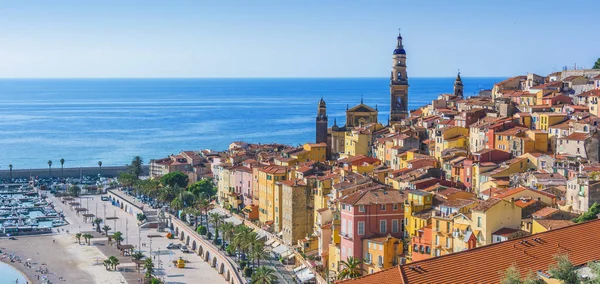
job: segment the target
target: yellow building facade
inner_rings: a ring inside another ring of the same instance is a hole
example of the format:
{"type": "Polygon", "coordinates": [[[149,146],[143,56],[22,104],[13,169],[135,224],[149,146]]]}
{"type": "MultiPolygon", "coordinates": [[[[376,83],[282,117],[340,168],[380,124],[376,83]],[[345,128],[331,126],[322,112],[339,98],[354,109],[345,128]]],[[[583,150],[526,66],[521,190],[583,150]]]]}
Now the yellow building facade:
{"type": "Polygon", "coordinates": [[[433,198],[433,194],[429,192],[417,191],[409,191],[408,194],[407,199],[405,202],[404,210],[405,224],[405,233],[408,237],[412,237],[416,235],[418,230],[423,227],[427,226],[431,216],[431,214],[418,214],[423,211],[428,210],[432,208],[433,198]]]}
{"type": "Polygon", "coordinates": [[[557,113],[541,113],[539,116],[540,121],[539,124],[539,130],[549,131],[548,130],[549,127],[555,125],[564,121],[567,119],[567,114],[557,113]]]}
{"type": "Polygon", "coordinates": [[[367,271],[369,274],[381,271],[382,270],[387,269],[400,264],[400,259],[403,253],[403,244],[402,240],[389,235],[386,237],[382,237],[366,239],[363,239],[363,269],[367,271]]]}
{"type": "Polygon", "coordinates": [[[268,222],[275,222],[275,207],[279,207],[277,212],[281,212],[279,208],[281,208],[281,191],[276,190],[276,182],[287,180],[288,169],[286,167],[278,166],[269,166],[258,170],[258,177],[259,211],[259,221],[264,224],[268,222]]]}
{"type": "Polygon", "coordinates": [[[457,148],[466,149],[466,144],[468,139],[469,133],[469,129],[464,127],[454,126],[435,131],[435,145],[434,156],[438,162],[442,162],[441,161],[442,152],[447,149],[453,148],[457,148]]]}
{"type": "Polygon", "coordinates": [[[322,162],[326,161],[327,149],[327,144],[325,143],[308,143],[303,145],[303,149],[308,152],[307,155],[307,159],[311,161],[317,161],[322,162]]]}

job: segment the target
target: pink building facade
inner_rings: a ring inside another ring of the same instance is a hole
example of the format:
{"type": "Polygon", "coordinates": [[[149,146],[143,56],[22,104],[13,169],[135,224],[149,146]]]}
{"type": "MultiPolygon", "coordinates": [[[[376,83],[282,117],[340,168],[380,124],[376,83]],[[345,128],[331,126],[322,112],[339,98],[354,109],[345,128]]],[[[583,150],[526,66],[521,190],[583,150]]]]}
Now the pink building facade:
{"type": "Polygon", "coordinates": [[[242,208],[248,205],[252,204],[253,200],[252,195],[253,195],[252,188],[252,169],[245,167],[242,166],[234,168],[233,175],[234,179],[233,184],[236,192],[241,198],[243,203],[241,205],[242,208]]]}
{"type": "Polygon", "coordinates": [[[403,230],[404,210],[403,205],[405,198],[403,192],[395,190],[374,189],[374,190],[365,189],[349,195],[343,198],[340,202],[340,214],[341,226],[340,230],[341,240],[341,260],[345,260],[349,257],[364,258],[362,254],[363,250],[363,239],[391,235],[397,238],[403,238],[403,230]]]}

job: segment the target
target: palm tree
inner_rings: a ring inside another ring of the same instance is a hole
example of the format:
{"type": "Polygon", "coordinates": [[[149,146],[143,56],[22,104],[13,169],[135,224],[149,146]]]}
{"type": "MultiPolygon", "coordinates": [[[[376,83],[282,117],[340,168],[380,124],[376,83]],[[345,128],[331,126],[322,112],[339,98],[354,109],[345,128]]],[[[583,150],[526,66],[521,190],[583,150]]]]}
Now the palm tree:
{"type": "Polygon", "coordinates": [[[163,203],[169,203],[169,204],[178,196],[180,188],[167,186],[168,187],[165,187],[161,188],[158,194],[158,200],[163,203]]]}
{"type": "Polygon", "coordinates": [[[227,241],[227,242],[231,242],[232,239],[234,235],[234,231],[235,227],[232,223],[226,222],[221,225],[221,229],[223,232],[223,239],[227,241]]]}
{"type": "Polygon", "coordinates": [[[102,161],[98,161],[99,170],[100,176],[102,174],[101,169],[102,171],[102,161]]]}
{"type": "Polygon", "coordinates": [[[142,251],[138,251],[134,253],[131,256],[132,259],[136,264],[138,272],[139,272],[140,266],[139,261],[145,256],[140,252],[142,251]]]}
{"type": "Polygon", "coordinates": [[[191,215],[194,221],[192,225],[195,227],[193,228],[197,228],[197,216],[200,215],[200,211],[197,208],[193,207],[187,207],[182,210],[182,214],[186,216],[189,215],[191,215]]]}
{"type": "Polygon", "coordinates": [[[102,227],[102,229],[105,233],[105,235],[108,235],[108,231],[112,230],[110,229],[112,228],[107,225],[106,225],[102,227]]]}
{"type": "Polygon", "coordinates": [[[247,234],[246,235],[246,239],[244,240],[242,248],[245,252],[246,253],[251,253],[254,247],[259,243],[260,243],[258,235],[258,233],[252,231],[247,234]]]}
{"type": "Polygon", "coordinates": [[[91,244],[90,241],[93,237],[91,234],[83,234],[83,238],[84,238],[86,243],[89,245],[91,244]]]}
{"type": "MultiPolygon", "coordinates": [[[[242,251],[246,252],[244,249],[249,239],[249,234],[253,233],[252,232],[250,228],[246,226],[243,225],[235,227],[235,232],[230,244],[232,246],[237,250],[235,251],[242,251]]],[[[236,257],[237,259],[237,254],[236,257]]]]}
{"type": "Polygon", "coordinates": [[[76,233],[75,235],[76,241],[77,239],[78,244],[80,244],[80,242],[82,235],[81,233],[76,233]]]}
{"type": "Polygon", "coordinates": [[[105,265],[106,270],[109,270],[109,268],[111,265],[111,263],[109,259],[107,259],[103,261],[104,267],[105,265]]]}
{"type": "Polygon", "coordinates": [[[61,178],[65,179],[64,178],[64,165],[65,161],[64,158],[62,158],[60,159],[61,169],[61,178]]]}
{"type": "Polygon", "coordinates": [[[145,271],[146,269],[145,277],[149,279],[152,278],[152,275],[154,271],[154,265],[151,258],[146,258],[144,266],[145,271]]]}
{"type": "Polygon", "coordinates": [[[172,200],[170,204],[173,209],[177,211],[178,211],[187,207],[188,206],[192,205],[194,203],[195,195],[190,192],[189,192],[178,188],[173,190],[178,192],[177,196],[172,200]]]}
{"type": "Polygon", "coordinates": [[[135,260],[140,260],[145,257],[144,256],[142,252],[141,251],[137,251],[131,255],[132,259],[135,260]]]}
{"type": "Polygon", "coordinates": [[[123,240],[124,240],[121,232],[119,231],[118,231],[113,234],[113,238],[117,244],[117,246],[119,246],[123,240]]]}
{"type": "Polygon", "coordinates": [[[101,231],[100,225],[102,222],[102,218],[96,218],[93,220],[93,224],[97,225],[96,226],[96,230],[99,234],[101,231]]]}
{"type": "Polygon", "coordinates": [[[271,284],[276,283],[277,278],[275,274],[275,270],[269,267],[261,266],[256,269],[256,271],[252,274],[251,283],[254,284],[271,284]]]}
{"type": "Polygon", "coordinates": [[[361,276],[364,271],[361,267],[362,262],[357,258],[353,257],[348,257],[346,261],[341,261],[341,264],[345,267],[339,272],[338,277],[339,281],[340,280],[348,278],[356,278],[360,276],[361,276]]]}
{"type": "Polygon", "coordinates": [[[51,173],[52,161],[51,160],[48,161],[49,170],[49,174],[51,177],[51,173]]]}
{"type": "Polygon", "coordinates": [[[111,265],[114,271],[115,270],[117,269],[115,268],[119,265],[119,261],[118,258],[114,256],[110,256],[108,260],[109,260],[111,265]]]}
{"type": "Polygon", "coordinates": [[[214,224],[215,232],[215,241],[218,240],[219,230],[219,226],[223,218],[223,216],[216,212],[210,213],[209,218],[209,220],[214,224]]]}
{"type": "Polygon", "coordinates": [[[13,180],[13,176],[12,172],[13,166],[12,164],[9,164],[10,178],[12,180],[13,180]]]}
{"type": "Polygon", "coordinates": [[[257,266],[260,266],[260,260],[264,260],[268,258],[269,254],[265,251],[264,247],[264,243],[260,242],[257,242],[252,248],[252,250],[250,256],[252,260],[257,262],[257,266]]]}
{"type": "MultiPolygon", "coordinates": [[[[204,212],[204,217],[207,221],[207,227],[208,225],[208,212],[212,207],[212,205],[209,200],[204,194],[201,194],[198,198],[195,205],[201,213],[204,212]]],[[[202,225],[202,221],[203,217],[201,215],[200,221],[200,225],[202,225]]]]}
{"type": "Polygon", "coordinates": [[[139,156],[135,156],[132,161],[130,167],[131,173],[136,176],[137,180],[138,179],[142,172],[143,159],[139,156]]]}

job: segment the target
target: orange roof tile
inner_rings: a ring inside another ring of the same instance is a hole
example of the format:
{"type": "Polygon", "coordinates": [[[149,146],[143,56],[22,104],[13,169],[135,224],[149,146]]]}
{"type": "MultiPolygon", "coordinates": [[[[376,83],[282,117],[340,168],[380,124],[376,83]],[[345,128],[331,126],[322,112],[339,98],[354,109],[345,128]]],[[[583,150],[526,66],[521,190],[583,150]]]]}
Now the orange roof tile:
{"type": "Polygon", "coordinates": [[[542,219],[547,217],[559,211],[560,210],[555,208],[549,207],[545,207],[537,211],[532,214],[532,217],[536,219],[542,219]]]}
{"type": "Polygon", "coordinates": [[[559,253],[568,253],[570,261],[576,266],[582,265],[597,259],[600,254],[600,238],[589,237],[591,232],[600,232],[600,219],[583,223],[541,233],[464,251],[402,265],[361,277],[344,281],[342,283],[354,284],[367,283],[387,284],[432,283],[440,284],[451,283],[497,283],[501,280],[502,272],[514,264],[519,268],[522,278],[530,271],[546,271],[550,265],[555,264],[554,256],[559,253]]]}
{"type": "Polygon", "coordinates": [[[575,132],[567,136],[562,138],[562,139],[571,140],[581,141],[585,140],[590,136],[586,133],[581,133],[575,132]]]}

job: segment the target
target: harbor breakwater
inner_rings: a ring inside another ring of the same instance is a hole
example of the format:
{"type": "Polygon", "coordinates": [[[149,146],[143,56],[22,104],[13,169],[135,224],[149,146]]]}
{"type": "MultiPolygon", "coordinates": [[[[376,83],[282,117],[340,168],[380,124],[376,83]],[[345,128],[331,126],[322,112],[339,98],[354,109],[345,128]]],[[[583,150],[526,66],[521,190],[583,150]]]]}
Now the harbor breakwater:
{"type": "MultiPolygon", "coordinates": [[[[127,170],[127,166],[112,166],[92,167],[84,167],[68,168],[66,167],[61,170],[60,166],[58,167],[54,167],[50,170],[49,168],[25,169],[12,169],[12,178],[24,178],[35,177],[42,178],[55,177],[76,178],[83,176],[92,176],[100,174],[105,177],[116,177],[118,174],[127,170]]],[[[0,179],[7,179],[11,178],[11,170],[0,170],[0,179]]],[[[149,166],[142,166],[142,176],[147,176],[149,173],[149,166]]]]}

